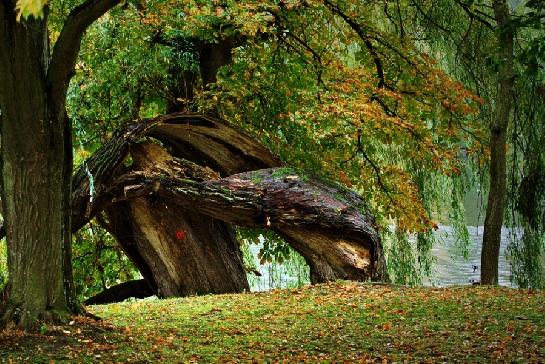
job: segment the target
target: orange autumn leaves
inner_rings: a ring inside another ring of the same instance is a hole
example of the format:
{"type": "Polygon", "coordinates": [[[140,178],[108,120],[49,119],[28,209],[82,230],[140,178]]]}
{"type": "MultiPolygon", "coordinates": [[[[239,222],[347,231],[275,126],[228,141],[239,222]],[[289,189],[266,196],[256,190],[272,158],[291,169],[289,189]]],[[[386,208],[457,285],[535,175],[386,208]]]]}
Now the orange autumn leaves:
{"type": "Polygon", "coordinates": [[[384,215],[395,218],[400,229],[411,231],[424,231],[434,226],[431,216],[424,208],[420,192],[411,175],[411,170],[415,168],[427,169],[431,173],[436,173],[448,176],[460,174],[462,168],[461,147],[470,152],[482,149],[479,139],[467,140],[463,130],[472,130],[475,135],[482,134],[481,130],[473,125],[471,117],[476,113],[479,100],[459,83],[449,78],[430,63],[421,66],[426,75],[420,80],[418,87],[413,84],[397,84],[395,88],[377,87],[377,79],[371,70],[351,67],[337,61],[328,80],[328,90],[321,95],[321,102],[297,114],[296,120],[303,124],[311,124],[318,140],[330,140],[334,138],[345,138],[347,147],[341,154],[337,148],[324,161],[324,168],[335,168],[339,180],[348,186],[371,192],[375,207],[384,215]],[[356,172],[351,174],[346,173],[347,164],[354,165],[356,172]]]}

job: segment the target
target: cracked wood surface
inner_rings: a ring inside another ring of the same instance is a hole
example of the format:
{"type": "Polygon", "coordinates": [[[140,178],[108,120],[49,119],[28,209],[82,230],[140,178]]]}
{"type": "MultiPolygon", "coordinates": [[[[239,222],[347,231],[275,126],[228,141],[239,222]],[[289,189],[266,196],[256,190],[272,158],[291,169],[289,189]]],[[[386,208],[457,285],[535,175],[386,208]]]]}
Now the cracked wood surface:
{"type": "MultiPolygon", "coordinates": [[[[119,177],[108,193],[118,202],[149,197],[195,211],[213,218],[240,226],[270,228],[281,234],[292,247],[305,257],[310,266],[314,281],[319,282],[337,279],[349,279],[360,280],[385,278],[385,274],[380,240],[373,220],[364,201],[356,194],[340,186],[323,181],[319,178],[290,168],[272,168],[240,173],[222,179],[208,170],[191,162],[173,157],[163,150],[161,160],[148,168],[127,173],[119,177]]],[[[140,148],[149,150],[145,154],[156,154],[161,147],[149,144],[140,148]]]]}

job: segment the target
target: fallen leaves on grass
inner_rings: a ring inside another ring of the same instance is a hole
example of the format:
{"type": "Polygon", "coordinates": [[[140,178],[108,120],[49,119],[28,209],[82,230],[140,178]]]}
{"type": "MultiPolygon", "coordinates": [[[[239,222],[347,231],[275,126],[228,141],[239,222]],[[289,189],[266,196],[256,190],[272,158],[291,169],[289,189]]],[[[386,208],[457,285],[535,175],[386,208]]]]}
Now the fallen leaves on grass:
{"type": "Polygon", "coordinates": [[[45,333],[34,336],[14,331],[0,334],[0,356],[9,360],[62,361],[151,362],[155,361],[176,362],[252,362],[275,361],[303,362],[398,361],[462,361],[543,362],[545,358],[545,293],[490,287],[456,287],[447,289],[417,288],[339,282],[325,285],[311,286],[296,290],[278,290],[266,293],[218,295],[149,301],[141,301],[91,307],[92,312],[111,324],[92,322],[79,318],[69,325],[50,329],[45,333]]]}

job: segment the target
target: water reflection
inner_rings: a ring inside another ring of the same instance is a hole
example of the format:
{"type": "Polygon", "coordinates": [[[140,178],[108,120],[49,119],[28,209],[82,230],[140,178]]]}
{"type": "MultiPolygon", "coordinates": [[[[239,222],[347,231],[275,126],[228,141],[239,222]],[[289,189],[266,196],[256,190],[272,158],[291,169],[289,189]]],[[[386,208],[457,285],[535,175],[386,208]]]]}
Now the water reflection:
{"type": "MultiPolygon", "coordinates": [[[[468,226],[470,245],[468,248],[468,260],[465,259],[457,247],[456,241],[453,230],[450,226],[440,226],[436,233],[438,236],[438,243],[432,250],[432,254],[436,259],[432,276],[425,279],[424,284],[438,286],[465,285],[480,281],[480,258],[484,226],[468,226]]],[[[501,237],[500,255],[499,262],[499,284],[505,286],[512,286],[510,279],[511,274],[510,265],[506,256],[506,249],[509,244],[509,230],[503,227],[501,237]]]]}

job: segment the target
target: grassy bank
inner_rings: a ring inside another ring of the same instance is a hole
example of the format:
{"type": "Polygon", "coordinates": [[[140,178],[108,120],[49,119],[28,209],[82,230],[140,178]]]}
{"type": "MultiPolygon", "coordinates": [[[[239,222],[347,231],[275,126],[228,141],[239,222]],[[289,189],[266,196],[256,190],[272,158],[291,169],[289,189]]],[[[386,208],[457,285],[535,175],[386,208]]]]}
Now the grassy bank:
{"type": "Polygon", "coordinates": [[[363,285],[344,282],[301,289],[251,294],[223,295],[136,302],[90,307],[90,311],[104,319],[100,324],[82,317],[63,327],[42,326],[41,333],[30,335],[11,330],[0,333],[0,358],[7,362],[25,360],[38,362],[63,361],[112,362],[269,361],[277,360],[296,361],[384,361],[470,361],[545,362],[545,292],[534,293],[520,290],[483,287],[461,287],[445,289],[409,288],[375,285],[363,285]]]}

